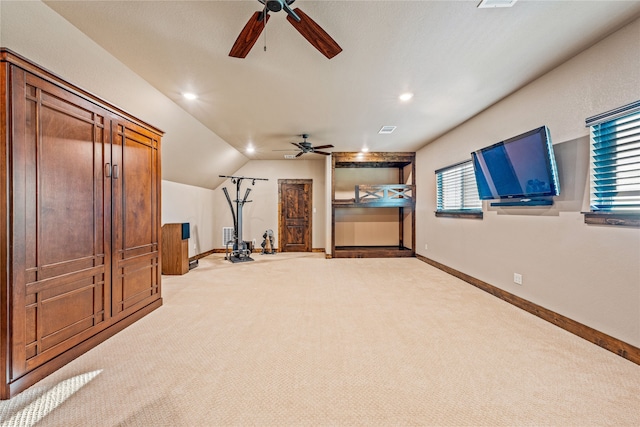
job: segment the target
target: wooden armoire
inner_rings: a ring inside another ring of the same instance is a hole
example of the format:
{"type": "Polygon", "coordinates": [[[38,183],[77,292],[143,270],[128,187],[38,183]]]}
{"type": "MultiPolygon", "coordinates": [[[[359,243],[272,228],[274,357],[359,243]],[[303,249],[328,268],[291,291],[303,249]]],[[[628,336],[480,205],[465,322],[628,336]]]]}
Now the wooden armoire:
{"type": "Polygon", "coordinates": [[[160,143],[162,132],[10,51],[0,47],[0,225],[0,359],[2,364],[0,398],[10,398],[161,305],[160,230],[160,143]]]}

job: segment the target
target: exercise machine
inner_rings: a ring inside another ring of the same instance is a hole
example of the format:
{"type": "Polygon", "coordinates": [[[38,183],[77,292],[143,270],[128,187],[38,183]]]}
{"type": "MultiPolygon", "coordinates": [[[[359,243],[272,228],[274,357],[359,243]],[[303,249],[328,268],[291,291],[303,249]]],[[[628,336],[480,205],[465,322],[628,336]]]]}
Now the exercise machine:
{"type": "Polygon", "coordinates": [[[234,223],[234,234],[232,240],[225,242],[226,246],[226,252],[225,259],[235,263],[239,262],[254,261],[251,257],[251,249],[249,243],[243,240],[242,233],[243,228],[242,213],[244,204],[251,202],[248,198],[252,188],[247,187],[243,199],[240,196],[242,181],[246,179],[251,181],[251,185],[255,185],[255,181],[268,181],[268,179],[239,176],[231,176],[219,175],[219,177],[231,179],[231,183],[236,185],[236,199],[232,201],[227,188],[223,186],[223,191],[230,207],[234,223]],[[231,251],[228,249],[231,243],[231,251]]]}

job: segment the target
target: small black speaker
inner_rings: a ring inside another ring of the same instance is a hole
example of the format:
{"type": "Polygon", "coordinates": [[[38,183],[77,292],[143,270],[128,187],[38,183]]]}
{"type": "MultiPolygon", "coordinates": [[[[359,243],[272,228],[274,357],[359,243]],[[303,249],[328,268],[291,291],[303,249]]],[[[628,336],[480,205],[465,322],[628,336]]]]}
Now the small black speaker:
{"type": "Polygon", "coordinates": [[[185,240],[190,238],[190,224],[188,223],[182,223],[182,240],[185,240]]]}

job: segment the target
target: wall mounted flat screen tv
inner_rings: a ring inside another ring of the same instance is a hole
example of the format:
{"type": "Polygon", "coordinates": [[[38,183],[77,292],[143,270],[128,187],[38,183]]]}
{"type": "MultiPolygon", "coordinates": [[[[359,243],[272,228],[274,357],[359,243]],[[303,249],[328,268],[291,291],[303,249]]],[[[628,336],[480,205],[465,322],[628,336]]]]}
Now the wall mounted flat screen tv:
{"type": "Polygon", "coordinates": [[[548,128],[543,126],[479,150],[472,153],[472,157],[475,175],[480,199],[518,199],[523,202],[547,199],[560,194],[560,189],[556,163],[548,128]]]}

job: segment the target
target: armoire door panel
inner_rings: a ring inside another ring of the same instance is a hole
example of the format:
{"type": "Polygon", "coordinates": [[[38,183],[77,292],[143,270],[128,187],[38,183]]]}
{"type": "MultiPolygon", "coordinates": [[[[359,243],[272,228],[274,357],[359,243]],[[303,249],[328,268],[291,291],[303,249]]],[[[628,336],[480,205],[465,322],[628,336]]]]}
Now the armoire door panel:
{"type": "MultiPolygon", "coordinates": [[[[28,216],[27,252],[33,263],[27,263],[27,269],[36,268],[39,275],[54,268],[60,274],[66,273],[64,264],[69,262],[68,271],[74,271],[77,267],[76,262],[80,259],[92,259],[104,263],[106,239],[104,233],[104,205],[105,193],[102,178],[103,165],[108,155],[104,147],[107,139],[104,127],[104,112],[96,112],[97,107],[72,94],[27,73],[27,85],[35,88],[34,97],[28,97],[31,104],[36,106],[27,110],[37,112],[39,127],[32,132],[33,140],[25,141],[27,146],[25,162],[28,170],[26,212],[28,216]]],[[[31,126],[35,127],[36,123],[32,119],[31,126]]]]}
{"type": "Polygon", "coordinates": [[[92,286],[90,283],[89,286],[78,287],[67,293],[53,295],[48,298],[43,296],[42,301],[39,305],[40,315],[42,326],[42,331],[43,351],[84,329],[77,330],[76,326],[84,322],[89,322],[89,326],[93,325],[94,308],[93,305],[96,290],[99,291],[101,286],[92,286]]]}
{"type": "Polygon", "coordinates": [[[117,170],[113,177],[113,191],[114,243],[116,254],[113,259],[112,288],[112,314],[115,316],[146,303],[152,299],[159,298],[159,233],[158,165],[159,157],[157,136],[131,122],[116,122],[113,141],[113,163],[117,170]]]}
{"type": "MultiPolygon", "coordinates": [[[[39,235],[39,265],[48,265],[82,257],[91,254],[104,252],[103,247],[95,248],[96,198],[102,201],[102,193],[95,194],[94,167],[102,168],[102,158],[97,166],[94,161],[94,146],[86,141],[93,141],[95,123],[87,122],[43,106],[41,110],[41,118],[42,138],[39,145],[39,175],[47,178],[39,180],[39,226],[43,229],[57,231],[39,235]]],[[[102,212],[102,202],[98,205],[102,212]]]]}
{"type": "Polygon", "coordinates": [[[127,131],[123,151],[123,158],[126,163],[126,175],[123,185],[124,218],[123,219],[124,228],[123,244],[126,249],[145,246],[152,242],[152,223],[146,220],[152,217],[154,213],[152,204],[153,200],[149,196],[152,191],[154,177],[152,173],[153,149],[147,141],[131,138],[131,133],[127,131]],[[140,217],[146,221],[139,221],[140,217]]]}
{"type": "Polygon", "coordinates": [[[152,279],[153,269],[151,268],[145,268],[126,275],[123,279],[123,291],[122,310],[125,310],[154,295],[155,291],[154,287],[150,286],[152,279]]]}
{"type": "Polygon", "coordinates": [[[141,269],[138,264],[135,270],[131,269],[126,269],[123,280],[125,284],[123,287],[123,298],[125,301],[133,299],[142,294],[148,294],[152,289],[149,284],[152,283],[152,269],[153,265],[148,260],[141,269]]]}
{"type": "Polygon", "coordinates": [[[93,335],[92,329],[104,321],[104,283],[102,275],[88,278],[58,286],[45,288],[34,294],[27,306],[27,314],[26,367],[28,369],[54,357],[74,345],[93,335]]]}
{"type": "Polygon", "coordinates": [[[23,218],[13,223],[13,237],[24,236],[23,243],[15,246],[13,307],[12,378],[17,378],[37,363],[48,360],[70,348],[91,334],[89,330],[104,319],[105,281],[111,275],[108,269],[110,244],[105,234],[105,189],[102,176],[103,166],[109,155],[105,145],[109,136],[104,127],[105,111],[75,95],[24,71],[15,68],[15,73],[23,84],[14,86],[14,109],[25,112],[13,116],[13,126],[25,129],[24,134],[14,137],[12,151],[14,173],[12,198],[14,215],[23,218]]]}

